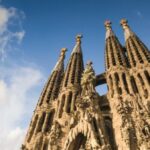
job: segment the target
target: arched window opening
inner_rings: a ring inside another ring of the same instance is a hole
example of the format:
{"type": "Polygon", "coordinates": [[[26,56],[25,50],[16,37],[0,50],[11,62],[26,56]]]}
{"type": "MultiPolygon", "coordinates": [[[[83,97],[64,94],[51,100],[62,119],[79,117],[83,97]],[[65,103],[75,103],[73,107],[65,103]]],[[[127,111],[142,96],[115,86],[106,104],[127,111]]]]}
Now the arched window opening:
{"type": "Polygon", "coordinates": [[[62,116],[64,106],[65,102],[65,97],[66,99],[65,93],[62,97],[62,98],[60,102],[60,111],[58,112],[59,114],[59,118],[63,117],[62,116]]]}
{"type": "Polygon", "coordinates": [[[38,115],[36,115],[34,119],[33,124],[31,126],[31,130],[29,136],[27,140],[27,142],[31,142],[30,141],[33,135],[35,128],[37,124],[38,119],[38,115]]]}
{"type": "Polygon", "coordinates": [[[121,96],[122,92],[121,85],[120,86],[120,81],[119,77],[117,73],[113,74],[115,75],[115,82],[117,89],[116,89],[118,94],[120,94],[121,96]]]}
{"type": "Polygon", "coordinates": [[[129,93],[129,90],[127,82],[125,73],[122,74],[122,78],[125,88],[126,92],[129,93]]]}
{"type": "Polygon", "coordinates": [[[46,103],[49,103],[51,96],[52,91],[49,91],[47,98],[46,103]]]}
{"type": "Polygon", "coordinates": [[[55,112],[55,110],[52,110],[52,111],[48,113],[48,116],[46,122],[46,126],[44,130],[46,132],[50,131],[52,124],[55,112]]]}
{"type": "Polygon", "coordinates": [[[79,133],[75,139],[76,140],[74,140],[71,142],[69,147],[68,150],[78,150],[83,149],[84,150],[85,148],[85,146],[87,139],[82,133],[79,133]]]}
{"type": "Polygon", "coordinates": [[[148,98],[148,93],[147,89],[144,89],[144,97],[147,98],[148,98]]]}
{"type": "Polygon", "coordinates": [[[97,125],[96,119],[94,117],[93,119],[93,124],[95,132],[98,133],[99,131],[97,125]]]}
{"type": "Polygon", "coordinates": [[[38,123],[38,127],[36,133],[41,132],[44,121],[45,120],[46,114],[47,113],[43,112],[41,117],[38,123]]]}
{"type": "Polygon", "coordinates": [[[113,85],[113,81],[111,75],[109,77],[110,83],[109,87],[110,85],[109,92],[111,92],[111,97],[113,97],[114,93],[113,85]]]}
{"type": "Polygon", "coordinates": [[[99,130],[97,124],[97,122],[95,118],[93,118],[93,125],[95,132],[97,136],[97,140],[98,140],[100,145],[102,145],[102,143],[99,136],[99,130]]]}
{"type": "Polygon", "coordinates": [[[121,47],[123,48],[123,53],[122,53],[125,59],[125,61],[127,65],[127,67],[131,67],[129,61],[127,51],[125,47],[121,47]]]}
{"type": "Polygon", "coordinates": [[[144,97],[147,98],[148,97],[148,93],[147,89],[144,88],[144,86],[145,84],[143,79],[139,73],[137,76],[142,86],[141,86],[144,92],[144,97]]]}
{"type": "Polygon", "coordinates": [[[112,150],[116,150],[116,145],[113,131],[112,122],[111,118],[109,117],[105,117],[104,120],[105,125],[106,133],[108,137],[109,142],[111,146],[111,148],[112,150]]]}
{"type": "Polygon", "coordinates": [[[139,73],[138,75],[137,75],[140,82],[143,87],[144,83],[143,79],[139,73]]]}
{"type": "Polygon", "coordinates": [[[67,113],[70,113],[71,109],[72,97],[72,92],[69,92],[69,94],[67,102],[67,113]]]}
{"type": "Polygon", "coordinates": [[[148,71],[145,70],[144,73],[149,84],[150,86],[150,76],[148,72],[148,71]]]}
{"type": "Polygon", "coordinates": [[[77,97],[79,93],[77,90],[75,94],[74,95],[74,99],[73,97],[74,101],[73,106],[73,110],[76,111],[76,106],[75,105],[77,97]]]}
{"type": "Polygon", "coordinates": [[[136,93],[138,93],[138,90],[136,82],[133,76],[131,76],[130,79],[133,91],[136,93]]]}
{"type": "Polygon", "coordinates": [[[48,141],[46,139],[43,146],[43,150],[48,150],[48,141]]]}
{"type": "Polygon", "coordinates": [[[100,106],[101,111],[110,111],[110,106],[109,105],[105,105],[101,107],[100,106]]]}
{"type": "MultiPolygon", "coordinates": [[[[111,39],[110,38],[113,38],[112,37],[108,38],[109,40],[109,46],[111,55],[112,61],[113,66],[116,66],[116,61],[114,55],[113,47],[111,41],[111,39]]],[[[114,39],[112,39],[112,40],[113,40],[114,39]]]]}

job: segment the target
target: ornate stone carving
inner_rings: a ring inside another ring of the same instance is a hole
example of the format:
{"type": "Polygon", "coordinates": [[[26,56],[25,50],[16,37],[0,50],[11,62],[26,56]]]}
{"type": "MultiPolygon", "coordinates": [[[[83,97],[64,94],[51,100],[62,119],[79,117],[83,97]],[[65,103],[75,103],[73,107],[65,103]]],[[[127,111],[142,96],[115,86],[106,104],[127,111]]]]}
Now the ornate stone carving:
{"type": "Polygon", "coordinates": [[[94,88],[96,80],[95,73],[92,67],[92,62],[89,61],[86,66],[86,68],[83,73],[81,81],[82,91],[82,95],[87,95],[90,91],[90,93],[95,92],[95,86],[94,88]]]}
{"type": "Polygon", "coordinates": [[[34,113],[37,114],[37,120],[33,118],[30,126],[34,128],[28,130],[27,137],[24,144],[21,149],[24,150],[29,150],[46,149],[48,145],[48,150],[68,150],[72,149],[71,143],[75,145],[76,136],[78,138],[77,143],[81,150],[107,150],[111,149],[109,143],[111,144],[112,149],[125,150],[146,150],[150,149],[150,54],[147,48],[131,30],[128,25],[126,20],[122,20],[121,23],[125,32],[126,48],[123,48],[112,29],[110,20],[105,22],[106,32],[106,50],[105,54],[106,58],[106,71],[102,74],[107,74],[102,78],[96,76],[92,66],[92,62],[88,62],[84,71],[81,46],[81,37],[79,34],[76,38],[76,44],[71,54],[71,56],[64,73],[64,61],[66,49],[62,49],[59,59],[51,74],[48,81],[43,90],[36,108],[34,113]],[[102,99],[95,90],[95,85],[103,84],[105,82],[108,86],[109,92],[106,94],[107,100],[102,99]],[[51,108],[55,110],[55,114],[51,115],[45,115],[41,118],[41,113],[50,112],[51,108]],[[105,120],[109,116],[111,126],[106,125],[105,120]],[[81,145],[80,138],[87,139],[81,145]],[[99,79],[103,82],[98,82],[99,79]],[[83,136],[78,136],[80,134],[83,136]]]}
{"type": "Polygon", "coordinates": [[[50,137],[49,140],[50,147],[51,147],[55,146],[58,140],[59,137],[60,139],[61,128],[60,124],[56,121],[55,121],[51,128],[50,134],[49,137],[50,137]]]}

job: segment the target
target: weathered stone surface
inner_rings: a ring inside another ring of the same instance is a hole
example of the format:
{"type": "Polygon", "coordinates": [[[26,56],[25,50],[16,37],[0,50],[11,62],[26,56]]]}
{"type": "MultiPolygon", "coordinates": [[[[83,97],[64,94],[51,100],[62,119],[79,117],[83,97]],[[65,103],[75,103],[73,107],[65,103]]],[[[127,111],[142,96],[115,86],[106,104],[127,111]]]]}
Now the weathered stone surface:
{"type": "Polygon", "coordinates": [[[62,49],[59,59],[50,76],[41,94],[40,98],[33,115],[24,143],[21,148],[23,150],[150,150],[150,52],[137,36],[130,29],[125,18],[120,22],[124,30],[126,43],[125,48],[121,45],[116,36],[112,30],[110,21],[105,21],[106,32],[105,61],[106,71],[102,74],[96,76],[91,62],[89,61],[84,71],[84,69],[81,46],[81,40],[82,36],[78,35],[76,38],[76,44],[73,50],[65,71],[63,63],[65,56],[66,49],[62,49]],[[101,96],[96,92],[95,87],[106,83],[108,87],[108,94],[101,96]]]}

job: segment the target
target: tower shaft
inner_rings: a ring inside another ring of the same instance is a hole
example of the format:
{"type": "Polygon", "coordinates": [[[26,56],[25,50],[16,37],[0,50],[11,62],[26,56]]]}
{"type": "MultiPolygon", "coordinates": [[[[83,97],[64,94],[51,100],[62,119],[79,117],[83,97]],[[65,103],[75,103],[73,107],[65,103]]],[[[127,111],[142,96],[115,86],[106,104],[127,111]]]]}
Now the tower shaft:
{"type": "Polygon", "coordinates": [[[113,126],[115,134],[115,138],[118,150],[124,150],[137,149],[136,137],[135,133],[133,120],[131,108],[130,108],[129,104],[131,101],[130,96],[133,92],[132,87],[131,89],[130,75],[128,69],[128,64],[126,60],[127,60],[124,54],[124,51],[122,47],[117,38],[113,32],[111,28],[111,23],[108,21],[105,22],[106,32],[106,48],[105,52],[106,58],[106,78],[108,85],[109,89],[108,93],[108,97],[111,109],[113,116],[112,115],[113,126]],[[129,111],[125,110],[128,109],[129,111]]]}

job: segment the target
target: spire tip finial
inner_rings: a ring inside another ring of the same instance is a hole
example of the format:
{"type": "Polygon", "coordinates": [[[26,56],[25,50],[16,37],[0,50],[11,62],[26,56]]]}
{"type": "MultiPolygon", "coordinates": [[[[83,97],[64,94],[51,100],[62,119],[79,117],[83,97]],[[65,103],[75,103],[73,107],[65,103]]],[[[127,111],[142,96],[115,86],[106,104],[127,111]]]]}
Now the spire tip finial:
{"type": "Polygon", "coordinates": [[[107,27],[111,27],[111,23],[112,24],[110,20],[106,20],[104,24],[106,28],[107,27]]]}
{"type": "Polygon", "coordinates": [[[125,19],[121,19],[120,24],[123,26],[128,26],[128,20],[124,18],[125,19]]]}
{"type": "Polygon", "coordinates": [[[67,48],[63,48],[62,47],[60,56],[63,56],[64,58],[65,54],[66,50],[67,52],[67,48]]]}
{"type": "Polygon", "coordinates": [[[115,36],[112,30],[111,24],[112,24],[110,20],[106,20],[104,24],[106,29],[106,35],[105,40],[111,36],[115,36]]]}
{"type": "Polygon", "coordinates": [[[92,65],[94,63],[90,60],[88,60],[86,64],[87,65],[92,65]]]}
{"type": "Polygon", "coordinates": [[[81,42],[81,38],[83,37],[82,34],[78,34],[76,37],[76,41],[79,42],[81,42]]]}
{"type": "Polygon", "coordinates": [[[67,50],[67,48],[63,48],[62,47],[61,52],[66,52],[67,50]]]}
{"type": "Polygon", "coordinates": [[[130,36],[135,35],[130,28],[128,24],[128,23],[127,19],[121,19],[120,23],[124,31],[125,39],[126,42],[127,40],[130,36]]]}

